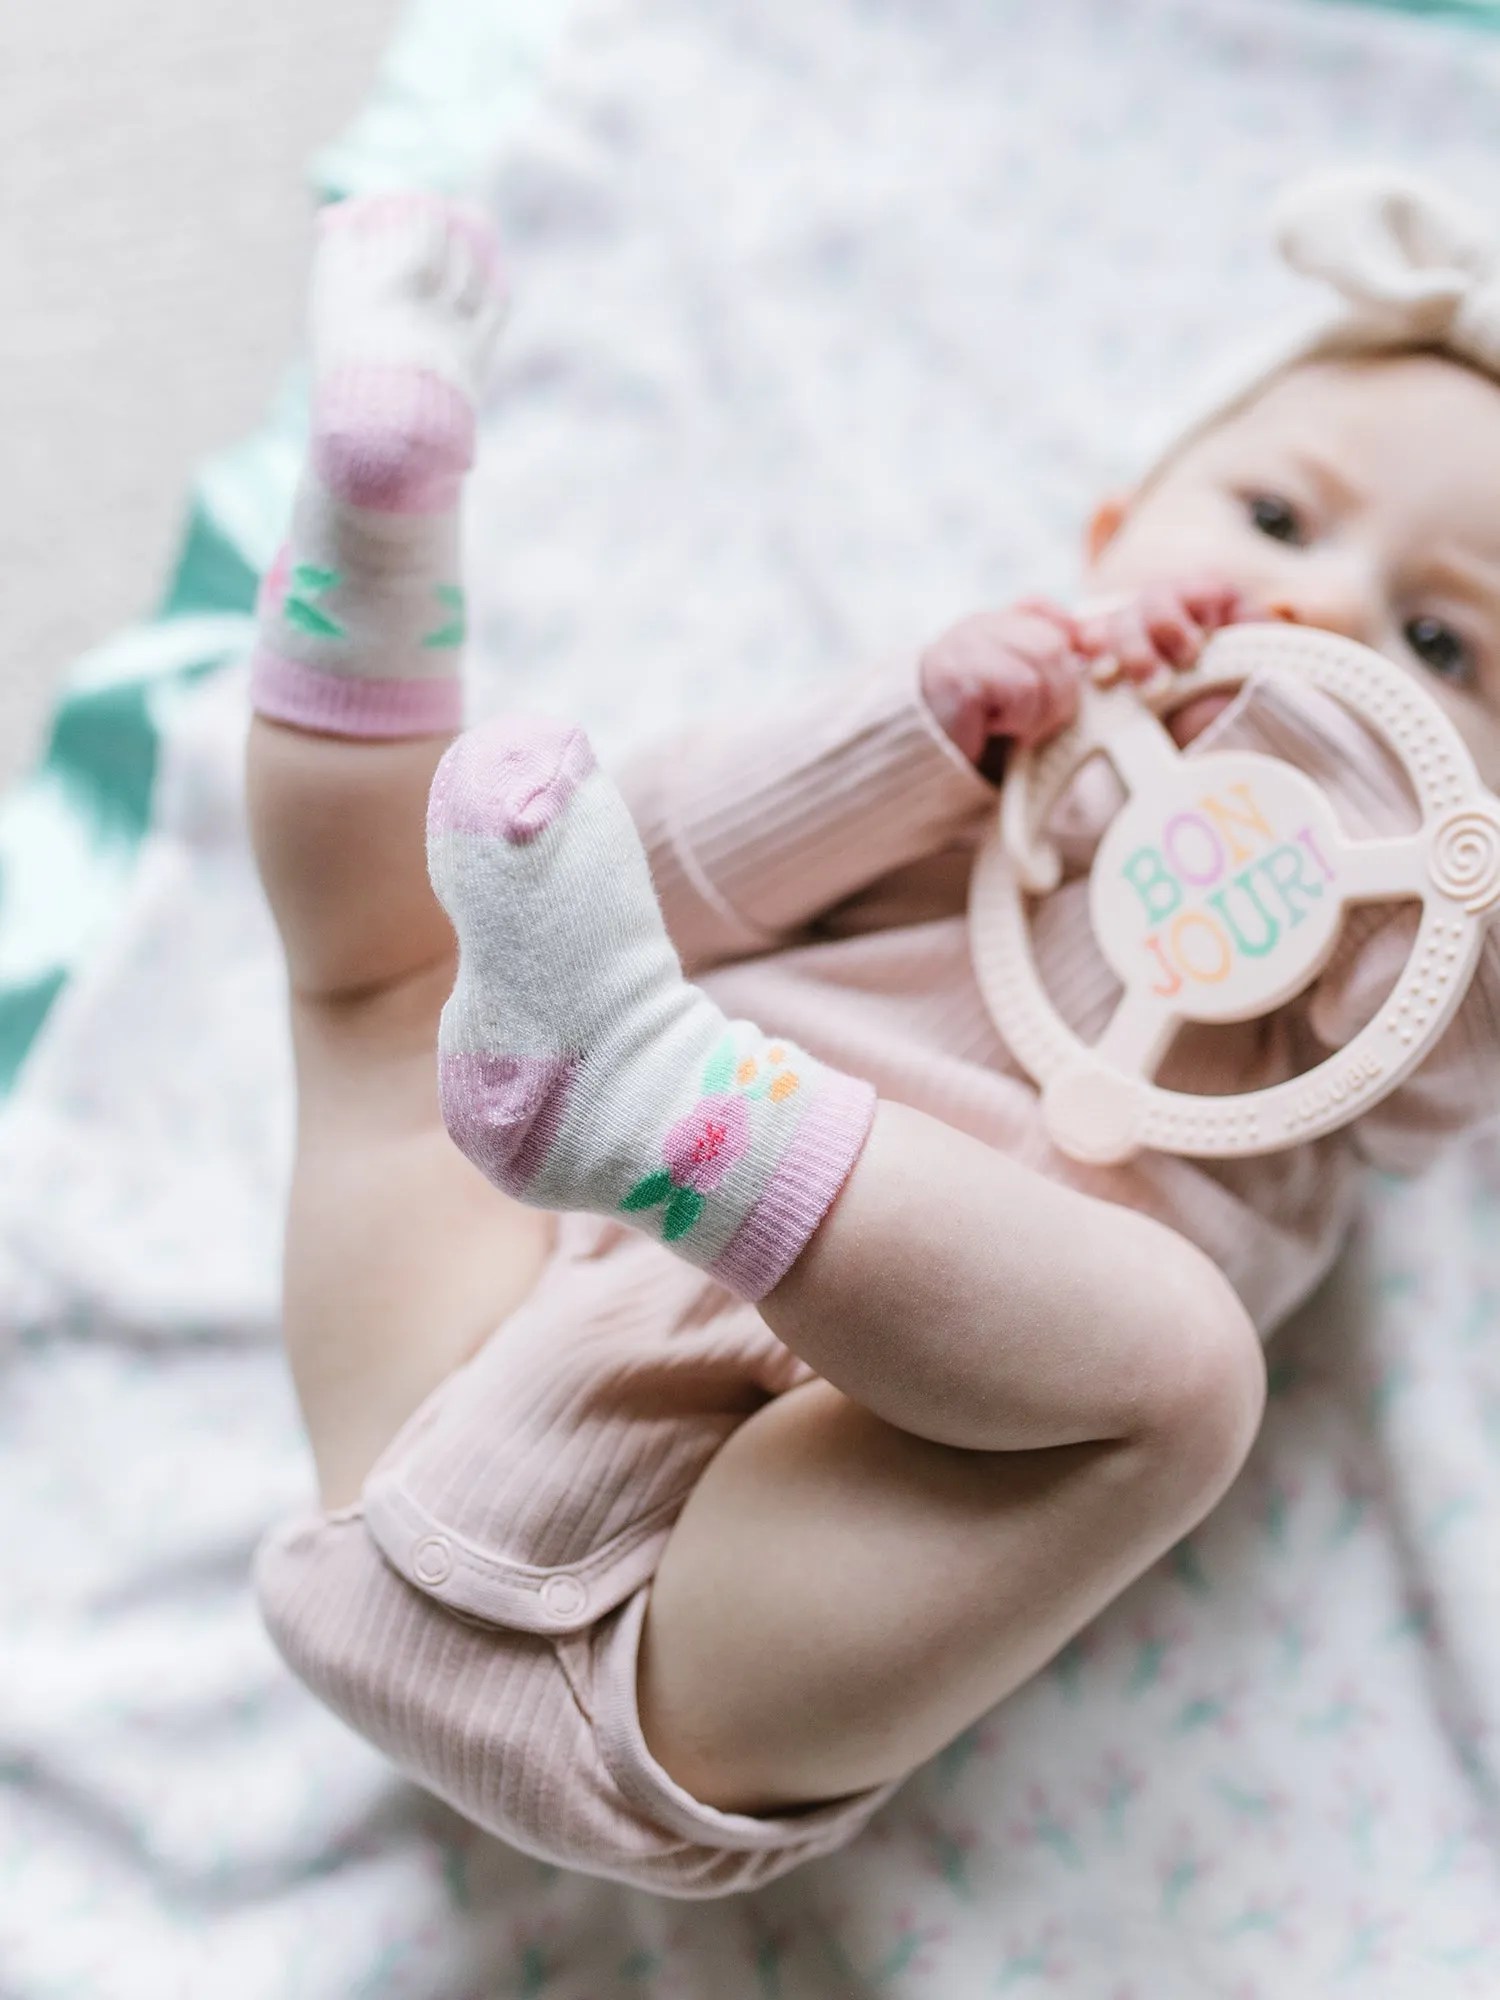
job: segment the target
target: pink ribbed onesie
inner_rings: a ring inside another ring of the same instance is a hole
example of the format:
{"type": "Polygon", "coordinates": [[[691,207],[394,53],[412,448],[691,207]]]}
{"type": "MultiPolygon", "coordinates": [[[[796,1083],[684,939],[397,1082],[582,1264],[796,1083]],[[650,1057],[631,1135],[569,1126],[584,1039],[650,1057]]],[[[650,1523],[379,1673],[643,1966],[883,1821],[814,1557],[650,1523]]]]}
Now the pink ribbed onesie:
{"type": "MultiPolygon", "coordinates": [[[[719,1813],[690,1798],[656,1765],[642,1739],[635,1703],[635,1656],[649,1582],[683,1499],[720,1443],[757,1406],[810,1377],[750,1307],[619,1222],[570,1216],[535,1291],[479,1354],[431,1397],[382,1456],[358,1506],[285,1524],[262,1546],[257,1581],[268,1626],[294,1669],[349,1723],[470,1819],[540,1857],[683,1897],[743,1891],[850,1840],[893,1787],[774,1819],[719,1813]]],[[[1285,1154],[1216,1164],[1148,1154],[1118,1169],[1076,1167],[1046,1141],[1035,1093],[988,1017],[971,969],[965,908],[970,859],[997,795],[950,744],[920,699],[914,667],[904,662],[751,720],[704,725],[637,757],[621,776],[684,967],[721,1006],[1058,1179],[1149,1212],[1202,1246],[1267,1331],[1308,1294],[1337,1254],[1365,1161],[1406,1172],[1500,1100],[1500,949],[1489,939],[1474,987],[1443,1042],[1413,1079],[1349,1129],[1285,1154]]],[[[1368,910],[1350,925],[1331,965],[1307,995],[1259,1023],[1182,1033],[1160,1080],[1212,1092],[1256,1088],[1298,1072],[1359,1029],[1395,977],[1414,927],[1409,914],[1368,910]]],[[[1319,778],[1350,832],[1383,830],[1415,817],[1403,781],[1363,731],[1323,696],[1249,691],[1198,742],[1284,755],[1319,778]]],[[[1074,876],[1037,914],[1037,960],[1062,1013],[1087,1038],[1104,1025],[1118,989],[1092,942],[1081,873],[1109,808],[1108,779],[1068,801],[1058,827],[1074,876]]]]}

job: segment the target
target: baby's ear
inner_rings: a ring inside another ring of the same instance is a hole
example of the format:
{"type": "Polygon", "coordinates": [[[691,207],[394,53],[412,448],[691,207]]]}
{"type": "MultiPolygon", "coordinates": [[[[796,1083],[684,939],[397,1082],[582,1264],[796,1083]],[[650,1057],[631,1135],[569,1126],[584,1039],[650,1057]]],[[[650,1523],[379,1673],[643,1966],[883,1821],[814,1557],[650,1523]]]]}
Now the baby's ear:
{"type": "Polygon", "coordinates": [[[1086,533],[1086,547],[1089,561],[1094,563],[1113,539],[1126,517],[1134,497],[1133,492],[1122,492],[1107,496],[1099,503],[1089,522],[1086,533]]]}

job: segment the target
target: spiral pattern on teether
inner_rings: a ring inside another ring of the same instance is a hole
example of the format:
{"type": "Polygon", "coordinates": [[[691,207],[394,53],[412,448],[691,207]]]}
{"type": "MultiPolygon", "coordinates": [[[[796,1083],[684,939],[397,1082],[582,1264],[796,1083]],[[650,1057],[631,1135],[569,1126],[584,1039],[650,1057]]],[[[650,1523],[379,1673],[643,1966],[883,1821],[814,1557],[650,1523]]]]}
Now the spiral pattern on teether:
{"type": "Polygon", "coordinates": [[[1500,899],[1500,819],[1482,806],[1457,810],[1435,826],[1428,860],[1432,877],[1439,890],[1463,905],[1470,914],[1479,914],[1500,899]]]}

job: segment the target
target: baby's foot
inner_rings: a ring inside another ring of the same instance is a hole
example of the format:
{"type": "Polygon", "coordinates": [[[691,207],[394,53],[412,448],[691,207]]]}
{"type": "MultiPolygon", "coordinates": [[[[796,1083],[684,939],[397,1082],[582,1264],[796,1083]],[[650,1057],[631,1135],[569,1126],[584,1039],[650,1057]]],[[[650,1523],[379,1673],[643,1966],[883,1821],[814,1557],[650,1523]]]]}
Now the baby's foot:
{"type": "Polygon", "coordinates": [[[319,475],[333,495],[363,507],[396,512],[438,512],[456,505],[461,474],[472,464],[478,404],[504,312],[505,297],[495,233],[480,213],[422,193],[399,193],[343,202],[323,212],[312,286],[311,331],[315,387],[312,416],[312,457],[319,475]]]}
{"type": "Polygon", "coordinates": [[[532,1205],[620,1216],[649,1231],[742,1296],[759,1299],[785,1274],[830,1205],[862,1148],[874,1107],[874,1091],[744,1022],[729,1022],[700,990],[688,985],[662,923],[646,860],[628,811],[579,730],[541,719],[505,717],[470,732],[450,749],[436,773],[429,808],[429,863],[434,886],[458,933],[461,965],[438,1036],[440,1089],[447,1128],[461,1149],[501,1188],[532,1205]]]}
{"type": "Polygon", "coordinates": [[[504,308],[494,235],[480,216],[425,195],[401,194],[339,204],[320,223],[312,280],[313,402],[309,468],[298,488],[290,539],[264,580],[252,677],[253,700],[260,713],[293,726],[350,737],[449,735],[461,722],[460,655],[466,632],[457,511],[462,478],[475,453],[476,406],[504,308]]]}

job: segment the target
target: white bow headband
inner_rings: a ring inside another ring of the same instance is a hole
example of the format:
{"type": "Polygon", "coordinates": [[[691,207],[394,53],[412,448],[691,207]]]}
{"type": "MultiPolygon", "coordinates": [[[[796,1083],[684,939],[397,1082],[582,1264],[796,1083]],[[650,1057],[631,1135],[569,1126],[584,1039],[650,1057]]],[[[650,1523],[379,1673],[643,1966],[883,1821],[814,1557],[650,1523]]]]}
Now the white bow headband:
{"type": "Polygon", "coordinates": [[[1325,280],[1342,296],[1344,310],[1321,344],[1341,333],[1361,345],[1437,345],[1491,372],[1500,373],[1500,240],[1482,217],[1444,193],[1392,172],[1358,171],[1330,175],[1297,188],[1282,200],[1275,217],[1277,240],[1286,262],[1300,272],[1325,280]]]}
{"type": "Polygon", "coordinates": [[[1296,334],[1256,340],[1239,357],[1223,356],[1174,413],[1145,411],[1145,435],[1138,438],[1150,479],[1201,433],[1240,409],[1291,366],[1320,359],[1418,347],[1442,349],[1500,378],[1500,239],[1483,218],[1450,196],[1395,170],[1338,171],[1299,184],[1282,197],[1271,217],[1282,258],[1293,270],[1326,281],[1338,296],[1334,311],[1309,330],[1305,319],[1296,334]]]}

